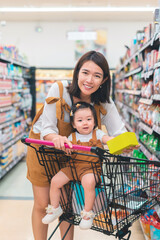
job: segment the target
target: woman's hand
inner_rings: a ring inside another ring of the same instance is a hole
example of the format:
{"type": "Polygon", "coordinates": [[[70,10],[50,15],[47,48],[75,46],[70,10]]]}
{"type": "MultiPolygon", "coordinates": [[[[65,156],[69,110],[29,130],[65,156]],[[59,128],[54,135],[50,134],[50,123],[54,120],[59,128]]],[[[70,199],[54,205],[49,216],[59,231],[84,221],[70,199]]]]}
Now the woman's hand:
{"type": "Polygon", "coordinates": [[[135,145],[137,146],[134,146],[127,148],[123,150],[123,153],[129,153],[136,149],[137,149],[141,146],[139,145],[135,145]]]}
{"type": "Polygon", "coordinates": [[[72,144],[68,139],[66,136],[63,136],[55,134],[49,134],[45,136],[44,139],[50,141],[52,141],[54,145],[54,147],[61,150],[66,151],[65,144],[66,144],[71,148],[72,148],[72,144]]]}

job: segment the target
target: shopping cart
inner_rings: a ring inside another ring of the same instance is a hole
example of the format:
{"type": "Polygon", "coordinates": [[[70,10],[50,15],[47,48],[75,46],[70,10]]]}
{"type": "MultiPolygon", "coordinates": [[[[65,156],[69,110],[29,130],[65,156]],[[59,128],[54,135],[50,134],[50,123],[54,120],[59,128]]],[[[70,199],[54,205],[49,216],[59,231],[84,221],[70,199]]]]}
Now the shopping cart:
{"type": "Polygon", "coordinates": [[[96,176],[100,165],[101,169],[101,181],[97,182],[95,192],[96,190],[96,197],[93,209],[95,216],[91,230],[98,231],[108,235],[113,235],[119,239],[129,239],[131,234],[129,229],[133,222],[137,220],[140,216],[157,204],[160,204],[160,162],[156,161],[140,159],[129,157],[116,155],[112,155],[106,150],[96,147],[89,147],[77,145],[73,145],[73,150],[79,150],[69,155],[62,151],[55,149],[52,142],[26,138],[21,141],[35,149],[39,162],[45,169],[48,180],[50,182],[53,176],[63,167],[69,167],[73,175],[73,180],[61,190],[61,206],[64,212],[57,226],[51,235],[48,240],[50,240],[62,221],[67,221],[70,225],[62,239],[64,239],[72,224],[73,225],[79,225],[81,218],[81,212],[84,207],[84,191],[79,180],[77,179],[76,164],[84,164],[85,158],[90,156],[95,157],[94,163],[88,162],[94,173],[96,176]],[[40,144],[40,147],[35,147],[35,144],[40,144]]]}

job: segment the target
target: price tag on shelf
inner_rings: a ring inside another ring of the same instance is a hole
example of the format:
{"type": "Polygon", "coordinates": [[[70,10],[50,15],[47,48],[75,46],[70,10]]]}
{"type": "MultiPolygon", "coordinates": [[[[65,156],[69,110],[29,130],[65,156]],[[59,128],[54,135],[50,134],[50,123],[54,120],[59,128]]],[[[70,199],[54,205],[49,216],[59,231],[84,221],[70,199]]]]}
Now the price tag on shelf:
{"type": "Polygon", "coordinates": [[[142,122],[141,121],[138,125],[138,127],[142,128],[144,130],[149,134],[151,135],[153,133],[153,129],[142,122]]]}

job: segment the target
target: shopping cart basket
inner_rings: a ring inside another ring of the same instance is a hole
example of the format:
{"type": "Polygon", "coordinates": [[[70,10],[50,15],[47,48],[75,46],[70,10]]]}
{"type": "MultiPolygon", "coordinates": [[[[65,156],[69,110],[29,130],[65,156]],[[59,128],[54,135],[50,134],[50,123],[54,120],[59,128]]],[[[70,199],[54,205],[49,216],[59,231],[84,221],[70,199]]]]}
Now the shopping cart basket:
{"type": "Polygon", "coordinates": [[[81,218],[81,212],[84,207],[84,191],[79,180],[77,179],[76,164],[84,164],[84,161],[89,164],[95,175],[98,175],[99,167],[100,165],[101,179],[96,185],[96,197],[93,209],[95,216],[91,230],[98,231],[108,235],[113,235],[119,239],[129,239],[131,234],[129,229],[132,224],[136,220],[149,209],[150,209],[155,205],[160,203],[160,162],[156,161],[140,159],[129,157],[116,155],[112,155],[106,150],[96,147],[89,147],[77,145],[73,145],[73,150],[78,150],[69,155],[62,151],[54,148],[52,142],[26,138],[21,141],[35,149],[39,162],[45,169],[48,180],[50,182],[53,176],[62,168],[68,166],[74,178],[61,192],[61,201],[60,203],[64,213],[60,218],[59,223],[49,238],[50,240],[53,235],[62,221],[66,221],[71,224],[62,239],[64,239],[72,224],[75,225],[79,225],[81,218]],[[91,163],[86,160],[90,155],[96,159],[91,163]],[[38,148],[31,144],[39,144],[42,145],[38,148]]]}

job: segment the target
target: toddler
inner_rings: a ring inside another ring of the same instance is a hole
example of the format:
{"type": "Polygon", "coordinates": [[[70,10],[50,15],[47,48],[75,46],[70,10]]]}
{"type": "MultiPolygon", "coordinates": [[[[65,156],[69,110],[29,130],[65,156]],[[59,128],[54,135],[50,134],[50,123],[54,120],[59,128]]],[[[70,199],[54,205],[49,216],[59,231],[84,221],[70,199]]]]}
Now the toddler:
{"type": "MultiPolygon", "coordinates": [[[[61,191],[60,189],[71,180],[80,180],[82,185],[84,189],[85,200],[85,204],[84,209],[81,213],[82,218],[79,226],[82,229],[87,229],[91,228],[95,214],[92,210],[95,199],[95,187],[98,182],[100,182],[101,168],[100,162],[98,160],[95,156],[79,155],[74,153],[74,160],[77,160],[74,165],[76,170],[74,172],[69,165],[62,169],[53,177],[51,181],[50,196],[51,205],[47,206],[47,214],[42,220],[43,224],[48,224],[56,219],[63,214],[63,210],[59,204],[60,200],[61,191]],[[97,167],[94,171],[93,166],[97,167]],[[91,162],[95,162],[95,164],[91,164],[91,162]]],[[[70,114],[70,120],[71,124],[75,130],[68,138],[72,143],[80,145],[87,146],[103,147],[102,144],[106,144],[106,142],[113,138],[108,136],[102,131],[100,129],[94,130],[97,126],[97,121],[96,112],[94,108],[91,104],[84,102],[78,102],[72,106],[70,114]]],[[[71,153],[72,149],[67,152],[71,153]]]]}

